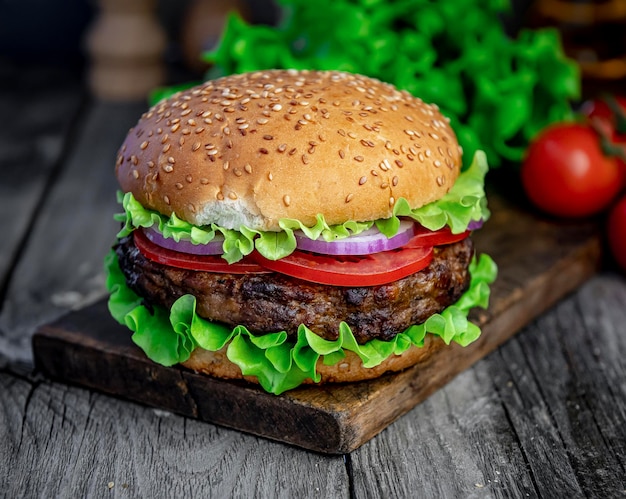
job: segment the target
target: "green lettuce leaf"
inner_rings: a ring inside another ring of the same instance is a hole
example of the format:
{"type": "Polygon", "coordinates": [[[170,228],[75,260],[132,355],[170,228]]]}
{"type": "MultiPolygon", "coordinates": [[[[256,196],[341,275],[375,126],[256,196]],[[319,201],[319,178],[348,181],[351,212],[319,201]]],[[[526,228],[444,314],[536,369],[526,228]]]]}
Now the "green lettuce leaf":
{"type": "Polygon", "coordinates": [[[106,258],[107,285],[110,295],[108,305],[113,318],[133,331],[132,340],[154,361],[167,367],[187,360],[194,349],[198,346],[210,351],[216,351],[226,347],[229,360],[239,366],[243,374],[257,377],[261,386],[268,392],[278,394],[296,387],[308,378],[318,382],[321,376],[315,371],[319,358],[325,365],[334,365],[344,357],[346,349],[358,355],[366,368],[375,367],[392,355],[399,355],[412,346],[423,346],[426,333],[441,337],[447,345],[454,341],[465,347],[479,337],[481,330],[467,319],[468,311],[475,306],[487,308],[489,297],[489,284],[495,280],[498,268],[488,255],[473,258],[469,268],[471,276],[470,286],[457,303],[432,316],[424,324],[413,325],[390,341],[374,339],[362,345],[358,344],[348,324],[341,322],[338,340],[331,341],[321,338],[304,325],[300,325],[295,342],[283,331],[257,336],[241,325],[232,329],[220,323],[212,322],[198,316],[195,309],[196,301],[192,295],[184,295],[175,302],[170,312],[158,307],[148,309],[134,292],[129,289],[119,268],[116,254],[112,250],[106,258]]]}
{"type": "Polygon", "coordinates": [[[388,219],[366,222],[349,221],[336,225],[329,225],[322,214],[317,214],[315,226],[309,227],[294,219],[280,219],[281,232],[264,232],[243,226],[238,230],[227,229],[214,224],[199,227],[178,218],[174,212],[170,217],[143,207],[131,194],[118,192],[118,200],[125,211],[115,216],[123,225],[117,236],[121,238],[140,227],[155,227],[167,238],[190,241],[194,244],[205,244],[213,240],[217,233],[224,235],[223,258],[230,263],[238,261],[255,249],[269,260],[276,260],[284,257],[296,250],[296,238],[293,231],[300,230],[310,239],[322,238],[327,241],[344,238],[368,229],[375,223],[379,230],[389,238],[397,233],[401,217],[410,217],[432,231],[448,225],[455,234],[465,231],[471,221],[487,220],[490,216],[484,190],[484,178],[488,170],[486,155],[481,151],[477,151],[469,168],[462,172],[449,192],[440,199],[416,209],[411,209],[405,198],[399,198],[394,207],[393,216],[388,219]]]}

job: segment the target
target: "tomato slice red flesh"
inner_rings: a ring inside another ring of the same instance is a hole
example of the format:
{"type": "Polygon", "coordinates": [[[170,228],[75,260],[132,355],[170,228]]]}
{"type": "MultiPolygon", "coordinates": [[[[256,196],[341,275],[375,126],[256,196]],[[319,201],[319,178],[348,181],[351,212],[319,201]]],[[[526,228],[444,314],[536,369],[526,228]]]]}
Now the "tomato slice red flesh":
{"type": "Polygon", "coordinates": [[[454,235],[448,226],[436,231],[432,231],[423,227],[423,226],[416,225],[414,237],[403,247],[412,247],[414,248],[422,246],[439,246],[458,242],[469,236],[471,232],[470,230],[454,235]]]}
{"type": "Polygon", "coordinates": [[[384,284],[392,282],[417,272],[427,267],[432,259],[433,247],[404,248],[361,256],[335,256],[317,254],[297,250],[286,257],[278,260],[269,260],[257,253],[253,256],[260,265],[280,273],[311,282],[339,286],[371,286],[384,284]]]}
{"type": "Polygon", "coordinates": [[[133,232],[135,244],[141,253],[147,258],[158,263],[169,266],[191,270],[204,271],[219,273],[241,274],[260,273],[270,273],[271,271],[261,266],[249,258],[245,258],[238,262],[230,264],[220,256],[216,255],[198,255],[179,252],[161,247],[151,242],[141,229],[133,232]]]}
{"type": "Polygon", "coordinates": [[[175,251],[161,247],[151,242],[142,231],[134,231],[134,240],[137,247],[146,258],[161,264],[186,269],[222,273],[240,274],[277,272],[296,278],[315,283],[338,286],[372,286],[390,283],[420,271],[427,267],[432,259],[433,247],[456,242],[468,237],[470,230],[459,234],[453,234],[446,228],[438,231],[430,231],[426,229],[417,229],[416,233],[406,245],[397,249],[366,255],[325,255],[297,250],[280,260],[269,260],[255,251],[240,262],[229,264],[219,256],[189,254],[175,251]]]}

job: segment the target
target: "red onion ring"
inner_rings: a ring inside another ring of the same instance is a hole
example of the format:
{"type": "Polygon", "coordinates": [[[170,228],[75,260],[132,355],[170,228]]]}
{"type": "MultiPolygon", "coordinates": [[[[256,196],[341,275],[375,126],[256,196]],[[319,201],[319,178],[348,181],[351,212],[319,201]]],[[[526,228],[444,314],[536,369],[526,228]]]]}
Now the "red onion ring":
{"type": "Polygon", "coordinates": [[[357,235],[350,236],[346,238],[331,241],[319,240],[312,240],[308,238],[300,231],[295,231],[298,249],[322,254],[335,255],[362,255],[371,254],[398,248],[406,244],[414,236],[414,222],[407,220],[402,220],[397,234],[390,238],[381,233],[375,226],[357,235]]]}
{"type": "Polygon", "coordinates": [[[188,240],[181,240],[177,242],[171,238],[166,238],[157,230],[152,227],[142,229],[146,236],[150,241],[159,246],[167,249],[184,253],[198,255],[220,255],[224,253],[222,247],[224,239],[223,234],[216,234],[213,240],[205,244],[194,244],[188,240]]]}

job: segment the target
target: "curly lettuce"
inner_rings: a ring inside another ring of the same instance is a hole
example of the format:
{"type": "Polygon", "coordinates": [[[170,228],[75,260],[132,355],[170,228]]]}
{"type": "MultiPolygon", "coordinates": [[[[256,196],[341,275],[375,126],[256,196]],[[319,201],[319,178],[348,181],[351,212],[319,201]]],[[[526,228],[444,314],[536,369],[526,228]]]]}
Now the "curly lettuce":
{"type": "Polygon", "coordinates": [[[266,232],[242,226],[238,230],[228,229],[215,224],[196,226],[177,217],[174,212],[170,217],[145,208],[129,193],[118,193],[118,199],[125,211],[114,218],[124,224],[117,237],[123,237],[140,227],[155,227],[167,238],[172,238],[176,241],[188,240],[195,244],[205,244],[213,240],[217,233],[224,235],[223,258],[230,263],[237,262],[255,249],[267,259],[276,260],[291,254],[296,248],[296,239],[294,231],[299,230],[311,239],[322,238],[327,241],[344,238],[368,229],[375,224],[382,233],[390,238],[397,233],[401,217],[411,217],[430,230],[437,230],[447,225],[455,233],[464,232],[472,221],[487,220],[489,216],[484,188],[484,178],[489,168],[484,152],[477,151],[469,168],[462,172],[448,193],[436,201],[412,210],[405,198],[399,198],[395,204],[392,217],[388,219],[366,222],[349,221],[336,225],[329,225],[322,214],[317,214],[315,226],[307,227],[298,220],[285,218],[278,221],[282,231],[266,232]]]}
{"type": "Polygon", "coordinates": [[[244,375],[256,377],[263,389],[270,393],[279,394],[298,386],[308,379],[319,382],[321,377],[316,368],[319,359],[326,365],[334,365],[344,359],[346,350],[357,354],[366,368],[375,367],[392,355],[400,355],[412,346],[422,347],[427,334],[438,336],[447,344],[455,342],[465,347],[481,335],[480,328],[468,320],[468,311],[474,307],[487,308],[490,294],[489,284],[495,280],[498,268],[488,255],[473,258],[469,268],[471,276],[470,286],[457,303],[432,316],[422,324],[411,326],[389,341],[371,340],[364,344],[358,344],[348,324],[341,322],[338,340],[331,341],[321,338],[304,325],[300,325],[294,342],[282,331],[257,336],[241,325],[233,329],[223,324],[209,321],[197,315],[195,297],[187,294],[177,299],[169,311],[160,307],[145,307],[142,299],[129,288],[119,267],[115,252],[111,251],[106,258],[107,288],[110,293],[108,305],[113,318],[133,331],[132,340],[154,361],[167,367],[186,361],[194,349],[200,347],[210,351],[226,350],[228,359],[239,367],[244,375]]]}

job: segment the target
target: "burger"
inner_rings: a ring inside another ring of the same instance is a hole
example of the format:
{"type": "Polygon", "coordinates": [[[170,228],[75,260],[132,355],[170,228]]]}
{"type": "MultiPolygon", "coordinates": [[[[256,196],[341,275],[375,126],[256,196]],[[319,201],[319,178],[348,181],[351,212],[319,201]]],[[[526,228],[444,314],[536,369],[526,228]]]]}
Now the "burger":
{"type": "Polygon", "coordinates": [[[489,217],[483,183],[488,168],[483,152],[477,152],[469,166],[462,169],[462,153],[450,124],[436,106],[370,77],[335,71],[271,70],[223,77],[179,92],[152,106],[129,132],[117,156],[121,230],[106,260],[110,313],[132,331],[132,339],[152,360],[166,366],[177,365],[214,377],[259,383],[267,392],[278,394],[303,384],[361,381],[408,368],[428,355],[432,342],[469,344],[481,334],[479,328],[467,319],[470,308],[488,305],[489,285],[495,278],[496,266],[486,254],[476,255],[470,235],[489,217]]]}

